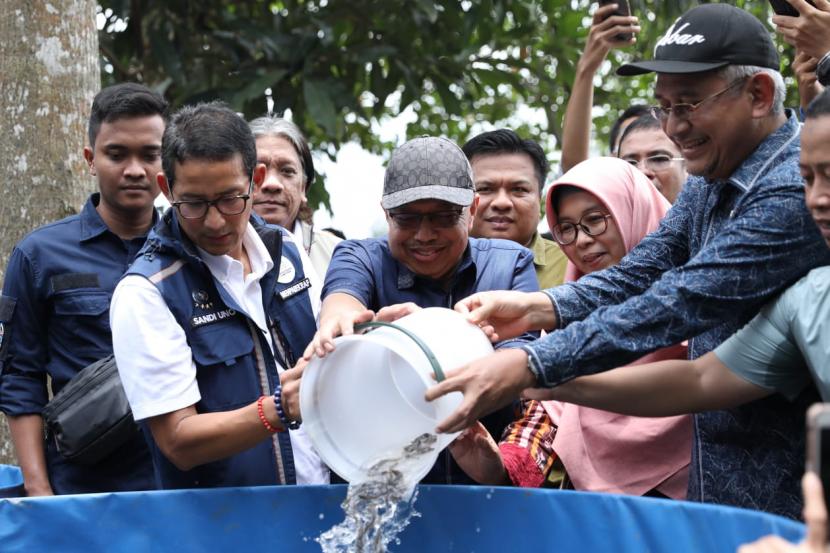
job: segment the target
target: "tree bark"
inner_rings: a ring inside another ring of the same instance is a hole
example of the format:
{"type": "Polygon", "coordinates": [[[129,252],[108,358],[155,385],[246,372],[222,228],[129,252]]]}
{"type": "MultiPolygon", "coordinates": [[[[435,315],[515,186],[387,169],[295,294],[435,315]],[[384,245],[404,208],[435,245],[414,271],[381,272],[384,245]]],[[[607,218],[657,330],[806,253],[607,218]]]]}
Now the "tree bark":
{"type": "MultiPolygon", "coordinates": [[[[3,100],[0,119],[0,172],[4,177],[0,182],[0,285],[4,279],[6,265],[12,248],[28,232],[44,224],[78,212],[95,185],[87,170],[82,154],[91,102],[100,85],[100,77],[96,20],[96,2],[92,0],[49,0],[42,2],[23,0],[3,0],[0,5],[0,96],[3,100]]],[[[0,463],[15,463],[11,442],[4,417],[0,426],[0,463]]]]}

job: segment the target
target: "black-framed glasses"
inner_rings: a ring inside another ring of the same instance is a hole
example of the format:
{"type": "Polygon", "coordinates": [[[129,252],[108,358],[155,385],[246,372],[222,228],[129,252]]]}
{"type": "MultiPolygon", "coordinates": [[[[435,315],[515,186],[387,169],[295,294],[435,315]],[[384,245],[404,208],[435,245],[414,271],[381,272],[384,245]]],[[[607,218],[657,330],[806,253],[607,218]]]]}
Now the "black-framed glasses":
{"type": "Polygon", "coordinates": [[[672,113],[676,119],[685,121],[689,119],[694,112],[698,110],[700,106],[706,102],[717,98],[736,86],[745,82],[747,78],[739,78],[731,83],[725,88],[695,103],[679,103],[668,107],[654,106],[651,109],[654,117],[662,121],[666,121],[672,113]]]}
{"type": "Polygon", "coordinates": [[[603,234],[607,229],[608,225],[607,220],[613,216],[606,214],[601,211],[591,211],[586,213],[575,223],[561,223],[556,225],[551,229],[554,240],[561,245],[565,246],[574,242],[577,238],[579,231],[582,230],[586,235],[594,237],[603,234]]]}
{"type": "Polygon", "coordinates": [[[210,207],[214,206],[221,214],[230,216],[239,214],[244,211],[253,191],[253,176],[252,176],[247,193],[233,196],[226,196],[218,198],[214,200],[184,200],[171,202],[171,205],[177,209],[181,217],[185,219],[200,219],[205,217],[210,207]]]}
{"type": "Polygon", "coordinates": [[[657,155],[647,157],[641,160],[631,157],[623,158],[623,160],[635,167],[639,168],[641,164],[646,168],[652,171],[662,171],[668,169],[673,162],[682,162],[686,160],[681,157],[672,157],[668,155],[659,154],[657,155]]]}
{"type": "Polygon", "coordinates": [[[424,220],[429,221],[432,227],[445,229],[453,227],[457,225],[463,213],[463,209],[455,209],[453,210],[444,210],[431,213],[389,212],[389,216],[397,227],[402,230],[417,230],[421,225],[424,220]]]}

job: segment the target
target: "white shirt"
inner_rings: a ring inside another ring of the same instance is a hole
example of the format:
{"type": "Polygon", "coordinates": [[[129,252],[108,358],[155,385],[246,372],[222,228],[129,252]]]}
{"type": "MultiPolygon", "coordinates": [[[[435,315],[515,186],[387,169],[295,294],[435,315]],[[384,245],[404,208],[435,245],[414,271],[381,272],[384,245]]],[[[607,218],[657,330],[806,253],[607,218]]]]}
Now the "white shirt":
{"type": "Polygon", "coordinates": [[[295,225],[294,232],[284,229],[297,248],[300,256],[305,276],[309,278],[310,284],[308,291],[312,306],[312,310],[316,319],[319,321],[319,314],[321,303],[321,295],[324,275],[320,275],[314,267],[310,257],[305,248],[302,237],[302,232],[298,221],[295,225]]]}
{"type": "MultiPolygon", "coordinates": [[[[149,280],[139,275],[128,275],[116,286],[111,303],[110,314],[114,351],[120,376],[135,419],[140,420],[172,412],[196,404],[201,398],[196,378],[196,368],[184,330],[178,323],[158,290],[149,280]]],[[[213,256],[199,249],[200,255],[215,279],[222,285],[265,336],[273,352],[273,347],[263,307],[260,280],[273,266],[270,255],[253,227],[249,224],[243,237],[243,245],[248,255],[251,271],[246,277],[242,264],[229,256],[213,256]]],[[[329,482],[329,472],[314,450],[309,439],[302,428],[290,431],[298,484],[320,484],[329,482]]],[[[319,282],[317,288],[316,317],[319,311],[319,282]]],[[[285,369],[277,363],[280,373],[285,369]]]]}

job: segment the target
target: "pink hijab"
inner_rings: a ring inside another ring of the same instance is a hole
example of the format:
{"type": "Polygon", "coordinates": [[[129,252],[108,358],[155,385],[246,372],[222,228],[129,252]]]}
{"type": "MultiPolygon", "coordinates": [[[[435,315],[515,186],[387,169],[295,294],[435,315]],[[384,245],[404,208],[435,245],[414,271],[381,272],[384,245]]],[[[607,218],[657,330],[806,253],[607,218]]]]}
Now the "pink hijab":
{"type": "MultiPolygon", "coordinates": [[[[653,488],[670,497],[681,499],[686,497],[692,440],[692,419],[689,415],[661,418],[646,418],[630,417],[566,403],[547,401],[542,405],[558,428],[552,447],[565,467],[575,489],[581,490],[642,495],[653,488]]],[[[567,185],[580,188],[596,196],[613,216],[609,223],[617,225],[625,243],[626,253],[633,248],[649,233],[657,229],[661,220],[671,206],[644,174],[626,162],[617,158],[604,157],[590,159],[575,166],[552,185],[547,194],[546,205],[547,220],[551,228],[558,223],[552,204],[553,195],[557,188],[567,185]]],[[[686,358],[686,345],[682,344],[661,349],[630,364],[648,363],[663,359],[686,358]]],[[[577,280],[583,275],[569,260],[565,277],[566,282],[577,280]]]]}
{"type": "MultiPolygon", "coordinates": [[[[649,233],[655,231],[671,205],[646,176],[635,167],[619,158],[606,157],[588,159],[578,164],[554,182],[547,193],[546,202],[547,221],[551,230],[558,222],[557,217],[552,205],[553,193],[562,186],[570,186],[583,189],[597,197],[611,214],[623,237],[626,252],[630,251],[649,233]]],[[[565,276],[565,282],[574,281],[584,275],[569,261],[565,276]]]]}

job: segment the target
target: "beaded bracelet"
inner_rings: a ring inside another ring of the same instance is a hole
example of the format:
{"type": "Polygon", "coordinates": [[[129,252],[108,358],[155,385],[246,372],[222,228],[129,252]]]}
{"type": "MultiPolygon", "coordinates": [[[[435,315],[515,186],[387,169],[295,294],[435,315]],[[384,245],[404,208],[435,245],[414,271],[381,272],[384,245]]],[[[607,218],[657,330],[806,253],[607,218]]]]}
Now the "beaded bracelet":
{"type": "Polygon", "coordinates": [[[263,401],[268,396],[260,396],[257,401],[257,409],[258,415],[262,423],[267,430],[271,433],[277,433],[279,430],[270,423],[265,416],[263,408],[263,401]]]}
{"type": "Polygon", "coordinates": [[[287,416],[283,408],[281,400],[281,393],[282,391],[281,386],[278,385],[275,390],[274,395],[274,402],[278,416],[284,427],[290,430],[295,430],[299,428],[301,424],[301,421],[292,420],[288,420],[287,416]]]}

